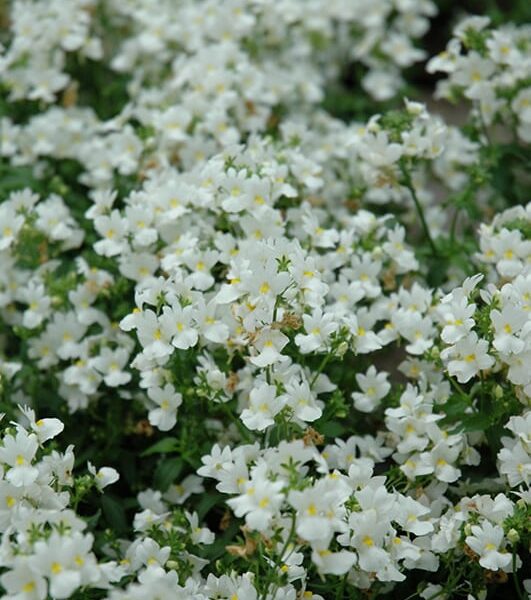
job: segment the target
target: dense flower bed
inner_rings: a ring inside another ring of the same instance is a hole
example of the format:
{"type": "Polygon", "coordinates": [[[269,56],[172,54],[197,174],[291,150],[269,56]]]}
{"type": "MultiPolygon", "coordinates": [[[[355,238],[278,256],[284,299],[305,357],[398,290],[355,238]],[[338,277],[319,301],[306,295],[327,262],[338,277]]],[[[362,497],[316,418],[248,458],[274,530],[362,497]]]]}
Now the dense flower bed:
{"type": "Polygon", "coordinates": [[[438,9],[430,0],[46,0],[15,0],[10,8],[0,61],[0,409],[0,588],[5,599],[32,600],[51,598],[282,600],[368,598],[526,598],[531,585],[526,568],[531,541],[531,206],[529,202],[531,122],[531,26],[508,23],[496,27],[483,15],[459,20],[445,51],[429,59],[421,44],[438,9]],[[433,97],[457,104],[462,124],[456,127],[426,105],[413,85],[403,92],[411,66],[426,59],[426,72],[439,75],[433,97]],[[338,120],[330,90],[340,89],[360,112],[355,120],[338,120]],[[355,73],[357,84],[345,89],[345,73],[355,73]]]}

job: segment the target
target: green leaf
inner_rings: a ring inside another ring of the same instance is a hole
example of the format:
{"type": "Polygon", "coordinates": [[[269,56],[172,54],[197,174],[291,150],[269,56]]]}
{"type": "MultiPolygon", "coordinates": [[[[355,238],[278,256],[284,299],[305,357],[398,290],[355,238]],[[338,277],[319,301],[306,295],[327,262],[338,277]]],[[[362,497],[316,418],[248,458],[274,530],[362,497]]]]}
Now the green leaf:
{"type": "Polygon", "coordinates": [[[491,415],[480,413],[475,414],[466,416],[462,420],[463,430],[464,432],[479,431],[484,431],[490,427],[491,423],[491,415]]]}
{"type": "Polygon", "coordinates": [[[211,492],[204,495],[197,506],[196,511],[198,514],[199,520],[203,520],[206,514],[217,504],[221,504],[225,501],[223,495],[216,492],[211,492]]]}
{"type": "Polygon", "coordinates": [[[204,557],[213,562],[223,556],[227,556],[226,545],[233,541],[239,530],[241,525],[240,521],[236,519],[233,519],[228,528],[222,535],[217,537],[214,543],[204,548],[204,557]]]}
{"type": "Polygon", "coordinates": [[[141,455],[143,457],[155,454],[160,454],[173,452],[178,449],[178,443],[176,439],[171,437],[167,437],[160,440],[153,445],[146,449],[141,455]]]}
{"type": "Polygon", "coordinates": [[[102,509],[98,509],[95,514],[87,518],[86,517],[87,526],[89,530],[94,530],[100,519],[102,513],[102,509]]]}
{"type": "Polygon", "coordinates": [[[118,533],[126,532],[128,528],[128,523],[123,506],[119,500],[108,494],[101,497],[101,502],[103,513],[110,527],[118,533]]]}
{"type": "Polygon", "coordinates": [[[318,432],[328,437],[334,438],[341,436],[345,431],[345,426],[337,421],[331,421],[324,423],[318,427],[318,432]]]}
{"type": "Polygon", "coordinates": [[[455,420],[465,415],[465,411],[469,406],[468,399],[464,396],[454,395],[441,407],[445,413],[448,420],[455,420]]]}
{"type": "Polygon", "coordinates": [[[172,459],[167,459],[160,462],[154,474],[154,486],[164,492],[170,487],[170,486],[179,476],[183,468],[184,464],[183,460],[180,458],[170,458],[172,459]]]}

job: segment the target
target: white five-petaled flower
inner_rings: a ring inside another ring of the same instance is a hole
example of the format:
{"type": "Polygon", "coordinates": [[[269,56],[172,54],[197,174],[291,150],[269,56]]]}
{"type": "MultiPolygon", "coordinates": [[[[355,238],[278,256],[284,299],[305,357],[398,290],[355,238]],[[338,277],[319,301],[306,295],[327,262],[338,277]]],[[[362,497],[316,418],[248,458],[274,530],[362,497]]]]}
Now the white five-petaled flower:
{"type": "Polygon", "coordinates": [[[48,440],[53,438],[63,431],[64,425],[58,418],[43,418],[36,420],[35,412],[31,408],[27,407],[19,406],[20,410],[28,420],[32,430],[37,436],[39,443],[41,444],[48,440]]]}
{"type": "Polygon", "coordinates": [[[387,380],[388,374],[384,372],[377,373],[376,368],[372,364],[365,374],[360,373],[356,374],[356,381],[363,392],[353,392],[352,397],[355,407],[362,412],[371,412],[378,406],[380,402],[388,393],[391,387],[387,380]]]}
{"type": "Polygon", "coordinates": [[[307,354],[316,350],[321,349],[325,346],[331,334],[337,330],[337,325],[332,314],[324,314],[320,308],[316,308],[311,316],[306,314],[303,317],[304,327],[307,333],[305,334],[300,333],[295,336],[295,342],[303,354],[307,354]]]}
{"type": "Polygon", "coordinates": [[[36,480],[39,474],[38,470],[32,463],[38,448],[38,438],[36,434],[32,433],[28,434],[24,429],[20,428],[17,432],[15,437],[9,434],[4,437],[3,442],[3,447],[0,447],[0,461],[4,463],[10,467],[5,476],[6,479],[16,487],[29,486],[36,480]]]}
{"type": "Polygon", "coordinates": [[[277,395],[276,386],[263,383],[251,390],[249,397],[249,407],[243,410],[240,417],[248,429],[262,431],[274,423],[274,418],[282,409],[285,405],[285,397],[277,395]]]}
{"type": "Polygon", "coordinates": [[[279,509],[284,499],[284,495],[282,492],[284,485],[284,481],[272,481],[267,478],[267,464],[262,463],[253,469],[250,480],[244,484],[244,490],[241,495],[226,501],[238,517],[245,516],[247,526],[254,530],[263,531],[267,529],[273,517],[279,509]]]}
{"type": "Polygon", "coordinates": [[[488,354],[488,342],[483,339],[479,339],[476,333],[472,331],[465,337],[461,339],[454,345],[442,351],[441,356],[444,360],[448,360],[447,368],[450,375],[455,376],[460,383],[466,383],[481,371],[492,367],[495,362],[494,358],[488,354]]]}
{"type": "Polygon", "coordinates": [[[174,426],[177,420],[177,409],[182,403],[182,395],[175,391],[173,384],[167,383],[164,388],[158,387],[153,387],[148,389],[148,396],[155,406],[149,412],[148,417],[151,425],[155,426],[162,431],[168,431],[174,426]]]}
{"type": "Polygon", "coordinates": [[[479,562],[481,566],[492,571],[496,571],[502,569],[507,571],[512,561],[512,555],[508,552],[500,551],[504,536],[504,532],[502,527],[498,525],[492,525],[489,521],[485,521],[480,525],[473,525],[471,528],[472,535],[466,537],[465,542],[471,549],[479,555],[479,562]]]}
{"type": "Polygon", "coordinates": [[[264,368],[282,360],[287,360],[287,358],[281,354],[281,350],[288,344],[289,338],[277,329],[269,328],[263,328],[254,339],[253,344],[254,348],[258,351],[258,355],[249,357],[250,362],[259,367],[264,368]]]}
{"type": "Polygon", "coordinates": [[[90,474],[94,476],[94,480],[98,489],[101,491],[103,488],[116,482],[119,478],[119,474],[114,468],[110,467],[101,467],[98,471],[95,466],[89,461],[87,467],[90,474]]]}

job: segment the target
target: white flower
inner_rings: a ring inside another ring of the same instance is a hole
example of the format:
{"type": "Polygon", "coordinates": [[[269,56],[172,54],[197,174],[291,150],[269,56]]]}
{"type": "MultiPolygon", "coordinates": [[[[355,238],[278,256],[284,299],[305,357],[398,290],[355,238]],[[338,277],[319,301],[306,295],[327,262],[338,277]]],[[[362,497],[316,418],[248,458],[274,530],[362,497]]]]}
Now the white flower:
{"type": "Polygon", "coordinates": [[[419,266],[418,262],[412,250],[406,247],[405,242],[406,231],[404,227],[396,225],[393,230],[388,232],[387,237],[388,241],[383,244],[382,248],[397,265],[398,269],[397,270],[398,273],[405,273],[417,270],[419,266]]]}
{"type": "Polygon", "coordinates": [[[513,353],[518,355],[525,347],[525,341],[516,337],[528,319],[528,313],[518,307],[508,304],[500,311],[495,309],[490,312],[491,321],[494,327],[495,333],[493,345],[498,351],[507,354],[513,353]]]}
{"type": "Polygon", "coordinates": [[[8,204],[0,205],[0,251],[7,249],[14,243],[19,232],[23,225],[25,220],[22,215],[17,215],[14,209],[8,204]]]}
{"type": "Polygon", "coordinates": [[[386,167],[398,161],[403,152],[403,147],[399,144],[389,142],[388,136],[385,131],[380,131],[375,134],[369,134],[365,136],[361,148],[361,155],[368,162],[376,167],[386,167]]]}
{"type": "Polygon", "coordinates": [[[31,282],[24,291],[24,300],[28,305],[28,309],[24,312],[23,321],[23,325],[28,328],[32,329],[39,326],[50,314],[51,298],[46,295],[44,286],[35,282],[32,285],[31,282]]]}
{"type": "Polygon", "coordinates": [[[221,447],[215,443],[211,450],[211,454],[203,456],[201,460],[204,465],[197,470],[198,475],[206,477],[218,478],[218,472],[229,469],[233,463],[233,459],[231,450],[229,446],[221,447]]]}
{"type": "Polygon", "coordinates": [[[299,381],[295,378],[285,385],[286,391],[285,397],[287,405],[291,407],[296,418],[306,422],[312,422],[319,418],[322,414],[322,402],[316,400],[315,396],[312,392],[309,385],[306,381],[299,381]]]}
{"type": "Polygon", "coordinates": [[[94,476],[94,480],[98,489],[101,491],[103,488],[114,483],[119,480],[119,474],[114,468],[110,467],[103,467],[98,470],[92,465],[89,460],[87,467],[89,472],[94,476]]]}
{"type": "Polygon", "coordinates": [[[191,534],[191,538],[194,544],[203,544],[207,545],[213,543],[215,539],[215,534],[206,527],[200,527],[199,525],[198,516],[196,512],[192,513],[185,511],[185,515],[190,525],[191,534]]]}
{"type": "MultiPolygon", "coordinates": [[[[312,545],[312,560],[317,567],[318,571],[323,574],[343,575],[349,571],[357,562],[357,558],[355,553],[345,550],[341,550],[337,552],[330,551],[325,545],[317,543],[312,545]]],[[[308,595],[305,591],[304,598],[316,599],[321,597],[314,594],[308,595]]]]}
{"type": "Polygon", "coordinates": [[[162,328],[164,329],[166,336],[170,336],[172,345],[178,349],[185,350],[195,345],[198,340],[198,332],[192,325],[192,321],[194,317],[194,310],[192,306],[187,306],[183,308],[178,304],[171,307],[165,306],[159,320],[162,328]]]}
{"type": "Polygon", "coordinates": [[[355,548],[358,554],[358,565],[365,571],[377,573],[385,568],[386,564],[390,561],[390,557],[387,551],[383,547],[385,537],[390,528],[390,522],[385,518],[381,518],[375,509],[369,509],[359,513],[352,513],[349,523],[353,533],[350,545],[355,548]]]}
{"type": "Polygon", "coordinates": [[[165,358],[173,352],[173,348],[170,343],[172,339],[172,329],[168,330],[165,323],[163,324],[157,317],[154,311],[148,309],[140,313],[137,318],[133,312],[132,318],[135,320],[131,323],[132,327],[136,327],[139,340],[143,347],[146,357],[156,359],[165,358]]]}
{"type": "Polygon", "coordinates": [[[137,282],[141,282],[153,276],[154,273],[159,266],[159,262],[157,257],[151,253],[147,252],[139,252],[135,253],[131,252],[126,252],[121,254],[118,260],[120,273],[126,277],[137,282]]]}
{"type": "Polygon", "coordinates": [[[59,340],[56,348],[56,352],[59,357],[64,360],[71,358],[75,358],[79,356],[81,349],[80,341],[86,331],[87,327],[78,320],[77,315],[72,311],[67,313],[55,313],[53,320],[48,324],[47,332],[52,336],[59,340]]]}
{"type": "Polygon", "coordinates": [[[250,480],[244,484],[244,492],[239,496],[228,500],[227,502],[234,512],[236,516],[240,517],[245,516],[246,524],[252,529],[260,531],[265,531],[268,527],[273,517],[279,509],[284,499],[284,494],[281,492],[285,484],[281,481],[271,481],[267,478],[266,473],[267,465],[263,463],[254,469],[250,480]]]}
{"type": "Polygon", "coordinates": [[[127,230],[127,221],[123,218],[118,210],[113,210],[109,216],[105,215],[97,216],[94,220],[94,226],[97,232],[101,235],[103,239],[98,241],[93,245],[96,252],[105,256],[114,256],[121,253],[126,247],[125,237],[127,230]]]}
{"type": "Polygon", "coordinates": [[[114,350],[104,346],[100,351],[99,355],[89,360],[91,365],[104,376],[103,379],[106,385],[110,387],[116,387],[128,383],[131,379],[131,374],[122,369],[127,365],[129,358],[129,352],[124,348],[119,347],[114,350]]]}
{"type": "Polygon", "coordinates": [[[363,412],[371,412],[379,405],[381,400],[387,395],[392,386],[387,382],[388,373],[384,372],[377,373],[376,368],[372,364],[365,374],[360,373],[356,374],[356,380],[363,393],[353,392],[351,396],[357,409],[363,412]]]}
{"type": "Polygon", "coordinates": [[[507,570],[512,560],[512,555],[505,551],[500,551],[504,536],[503,528],[497,525],[493,525],[486,520],[480,525],[473,525],[471,528],[472,535],[466,537],[465,542],[471,549],[479,555],[479,562],[481,566],[492,571],[496,571],[500,569],[507,570]]]}
{"type": "Polygon", "coordinates": [[[444,325],[441,335],[442,340],[448,344],[454,344],[468,334],[475,325],[473,317],[476,308],[476,304],[469,304],[466,297],[454,299],[453,297],[446,302],[442,302],[438,307],[438,311],[441,315],[444,325]]]}
{"type": "Polygon", "coordinates": [[[0,577],[0,581],[10,598],[16,598],[22,600],[44,600],[47,596],[47,584],[41,573],[31,565],[31,561],[25,556],[17,556],[11,570],[7,571],[0,577]]]}
{"type": "Polygon", "coordinates": [[[325,545],[329,544],[334,532],[346,530],[343,520],[345,512],[343,505],[346,498],[342,489],[338,488],[337,490],[327,488],[325,481],[321,481],[314,486],[301,491],[289,491],[288,501],[297,512],[297,521],[296,530],[298,535],[313,544],[317,542],[325,545]]]}
{"type": "Polygon", "coordinates": [[[41,444],[48,440],[53,438],[63,431],[64,425],[58,418],[47,418],[36,420],[35,417],[35,413],[31,408],[19,406],[19,408],[24,415],[28,420],[32,431],[36,434],[40,444],[41,444]]]}
{"type": "Polygon", "coordinates": [[[156,566],[164,566],[169,558],[171,551],[171,547],[167,546],[161,548],[156,541],[148,537],[146,537],[137,544],[135,546],[129,553],[132,556],[131,560],[134,568],[138,569],[140,566],[144,566],[148,568],[156,566]]]}
{"type": "Polygon", "coordinates": [[[440,356],[445,360],[450,359],[447,366],[448,372],[451,376],[456,376],[459,383],[466,383],[480,371],[492,367],[495,362],[494,358],[488,354],[488,341],[479,339],[476,333],[472,331],[465,337],[461,339],[454,345],[442,351],[440,356]]]}
{"type": "Polygon", "coordinates": [[[79,586],[95,581],[99,576],[97,569],[94,564],[94,558],[89,553],[92,543],[92,536],[75,531],[70,536],[62,536],[57,532],[53,532],[47,540],[40,540],[34,543],[34,554],[30,561],[31,566],[49,579],[50,585],[49,593],[53,598],[62,599],[68,598],[79,586]]]}
{"type": "Polygon", "coordinates": [[[306,354],[318,349],[322,349],[331,334],[337,330],[337,324],[334,320],[334,316],[330,314],[324,314],[320,308],[316,308],[311,315],[303,314],[304,327],[307,333],[305,334],[297,334],[295,337],[295,342],[300,349],[302,353],[306,354]]]}
{"type": "Polygon", "coordinates": [[[438,480],[451,483],[457,480],[461,474],[460,470],[453,466],[460,452],[460,446],[451,447],[442,440],[429,452],[423,452],[420,457],[422,466],[428,467],[428,472],[433,472],[438,480]]]}
{"type": "Polygon", "coordinates": [[[249,358],[250,362],[259,367],[264,368],[284,359],[285,361],[287,357],[282,356],[281,351],[289,342],[289,338],[280,331],[276,329],[268,328],[263,328],[253,341],[253,346],[258,350],[259,354],[249,358]]]}
{"type": "Polygon", "coordinates": [[[0,447],[0,461],[9,466],[11,468],[6,472],[5,478],[16,487],[29,486],[37,479],[39,472],[37,468],[31,465],[38,448],[38,438],[34,433],[28,434],[22,427],[17,431],[16,438],[9,434],[3,438],[3,447],[0,447]]]}
{"type": "Polygon", "coordinates": [[[433,345],[434,330],[432,322],[429,317],[422,317],[419,313],[415,312],[407,314],[406,311],[399,310],[393,322],[397,325],[399,332],[404,338],[410,342],[405,348],[410,354],[417,355],[421,355],[433,345]]]}
{"type": "Polygon", "coordinates": [[[401,497],[397,503],[397,515],[395,520],[399,523],[404,530],[419,536],[425,535],[433,531],[433,526],[428,520],[420,520],[419,517],[430,513],[430,509],[409,497],[401,497]]]}
{"type": "Polygon", "coordinates": [[[461,56],[457,59],[456,68],[453,74],[453,82],[465,88],[465,96],[471,99],[479,99],[485,86],[485,83],[494,72],[496,68],[494,63],[490,59],[484,58],[476,52],[471,52],[466,56],[461,56]]]}
{"type": "Polygon", "coordinates": [[[184,140],[188,137],[186,131],[186,130],[192,119],[192,116],[188,110],[181,106],[172,106],[156,116],[154,121],[155,127],[161,131],[163,135],[168,141],[175,142],[179,142],[184,140]]]}
{"type": "Polygon", "coordinates": [[[375,315],[365,307],[361,307],[355,314],[350,315],[348,321],[346,321],[354,336],[353,345],[356,352],[360,354],[367,354],[379,349],[382,347],[382,342],[378,334],[373,331],[376,319],[375,315]]]}
{"type": "Polygon", "coordinates": [[[208,341],[220,344],[224,344],[227,340],[229,336],[229,326],[220,318],[216,318],[216,310],[218,305],[214,301],[210,301],[207,305],[202,298],[196,307],[196,311],[194,318],[200,334],[208,341]]]}
{"type": "MultiPolygon", "coordinates": [[[[519,441],[510,445],[508,444],[498,452],[499,468],[499,472],[508,477],[509,485],[514,488],[522,483],[528,484],[531,480],[531,456],[524,446],[521,441],[519,441]]],[[[503,438],[504,443],[508,438],[503,438]]]]}
{"type": "Polygon", "coordinates": [[[201,478],[194,474],[190,474],[183,479],[180,483],[175,483],[171,485],[164,495],[164,499],[174,504],[182,504],[193,494],[200,494],[205,491],[201,478]]]}
{"type": "Polygon", "coordinates": [[[240,417],[248,429],[262,431],[274,423],[274,418],[282,409],[285,405],[285,396],[277,396],[276,386],[261,383],[258,387],[254,387],[251,391],[249,397],[249,407],[243,410],[240,417]]]}
{"type": "Polygon", "coordinates": [[[154,387],[148,389],[148,395],[151,401],[157,406],[150,410],[148,416],[151,425],[155,426],[162,431],[168,431],[175,425],[177,418],[177,409],[182,403],[182,395],[176,392],[173,384],[167,383],[164,388],[154,387]]]}

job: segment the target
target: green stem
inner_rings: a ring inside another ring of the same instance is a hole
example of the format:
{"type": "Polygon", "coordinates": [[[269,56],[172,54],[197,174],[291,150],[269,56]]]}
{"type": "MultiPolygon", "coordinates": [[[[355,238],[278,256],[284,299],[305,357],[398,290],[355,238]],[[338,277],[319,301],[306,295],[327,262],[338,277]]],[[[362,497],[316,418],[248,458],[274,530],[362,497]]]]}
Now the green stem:
{"type": "Polygon", "coordinates": [[[460,210],[459,208],[456,208],[455,212],[452,219],[450,233],[450,239],[452,243],[455,243],[455,236],[457,225],[457,220],[460,210]]]}
{"type": "MultiPolygon", "coordinates": [[[[296,515],[293,511],[290,530],[288,535],[279,555],[280,561],[284,562],[290,556],[293,551],[288,554],[285,559],[283,558],[285,553],[289,546],[293,537],[295,532],[296,522],[296,515]]],[[[261,600],[265,600],[267,598],[267,594],[269,590],[269,584],[267,584],[261,597],[261,600]]],[[[279,586],[278,582],[274,586],[272,593],[273,599],[279,586]]],[[[279,566],[275,564],[275,568],[279,566]]]]}
{"type": "Polygon", "coordinates": [[[400,167],[403,177],[403,182],[405,186],[409,190],[416,208],[425,236],[431,248],[434,257],[439,257],[439,252],[430,233],[424,214],[422,206],[419,200],[412,181],[411,175],[402,162],[400,167]]]}
{"type": "Polygon", "coordinates": [[[517,576],[516,569],[516,557],[517,557],[515,548],[513,546],[512,557],[512,575],[516,591],[520,600],[525,600],[525,596],[521,588],[520,583],[517,576]]]}
{"type": "Polygon", "coordinates": [[[459,394],[463,396],[468,399],[468,400],[472,405],[472,401],[470,397],[453,377],[445,373],[446,378],[459,394]]]}
{"type": "Polygon", "coordinates": [[[482,114],[479,106],[479,102],[475,102],[478,116],[480,122],[481,130],[486,140],[487,144],[488,147],[492,146],[488,129],[482,114]]]}
{"type": "Polygon", "coordinates": [[[245,426],[238,417],[234,415],[227,403],[219,403],[231,421],[235,424],[243,438],[244,438],[245,442],[250,443],[253,441],[248,431],[245,426]]]}
{"type": "Polygon", "coordinates": [[[340,585],[336,594],[336,600],[343,600],[344,596],[345,588],[348,575],[348,573],[346,573],[342,579],[340,585]]]}
{"type": "Polygon", "coordinates": [[[331,351],[325,355],[325,356],[321,362],[316,373],[314,375],[310,383],[310,389],[312,389],[317,380],[317,379],[329,361],[333,355],[331,351]]]}

